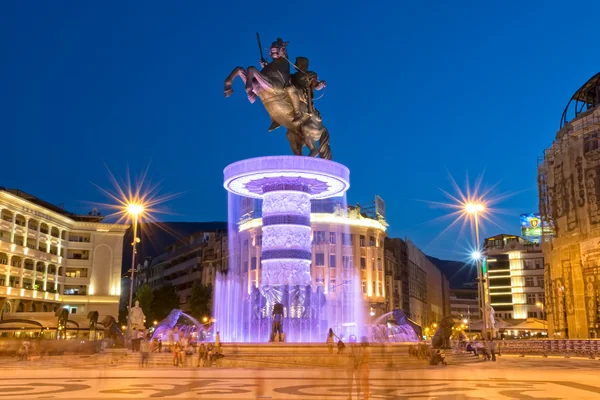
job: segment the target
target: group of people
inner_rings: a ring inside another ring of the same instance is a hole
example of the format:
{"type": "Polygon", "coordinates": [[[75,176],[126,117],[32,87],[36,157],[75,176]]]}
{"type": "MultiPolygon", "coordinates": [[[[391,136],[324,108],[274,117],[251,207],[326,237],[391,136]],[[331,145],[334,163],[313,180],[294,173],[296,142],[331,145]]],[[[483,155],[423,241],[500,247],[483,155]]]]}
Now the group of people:
{"type": "Polygon", "coordinates": [[[488,341],[484,340],[482,341],[468,342],[465,348],[467,352],[471,352],[477,356],[482,355],[486,361],[496,361],[496,355],[499,353],[497,343],[492,339],[488,341]]]}
{"type": "Polygon", "coordinates": [[[184,337],[174,343],[171,348],[171,351],[173,355],[173,366],[185,366],[192,362],[194,354],[197,352],[197,366],[202,367],[206,366],[210,367],[216,364],[217,359],[223,357],[219,332],[217,332],[215,336],[215,344],[210,343],[206,345],[202,343],[195,349],[190,343],[188,339],[184,337]]]}

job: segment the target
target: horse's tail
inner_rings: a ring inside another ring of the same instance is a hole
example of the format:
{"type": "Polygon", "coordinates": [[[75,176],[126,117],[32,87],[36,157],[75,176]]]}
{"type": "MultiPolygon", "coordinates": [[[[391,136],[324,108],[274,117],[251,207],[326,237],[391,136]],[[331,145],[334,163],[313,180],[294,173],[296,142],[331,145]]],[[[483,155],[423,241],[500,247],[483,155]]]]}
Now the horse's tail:
{"type": "Polygon", "coordinates": [[[328,160],[332,159],[330,144],[329,131],[325,128],[323,132],[319,141],[319,154],[320,158],[328,160]]]}

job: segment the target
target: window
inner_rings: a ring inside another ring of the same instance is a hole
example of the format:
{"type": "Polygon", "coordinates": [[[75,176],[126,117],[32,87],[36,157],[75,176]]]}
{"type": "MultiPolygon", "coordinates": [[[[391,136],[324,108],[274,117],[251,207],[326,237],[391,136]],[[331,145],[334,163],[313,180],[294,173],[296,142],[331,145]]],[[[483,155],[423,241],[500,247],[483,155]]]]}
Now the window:
{"type": "Polygon", "coordinates": [[[244,248],[246,248],[247,250],[248,246],[248,240],[246,240],[248,239],[244,240],[244,248]]]}
{"type": "Polygon", "coordinates": [[[370,236],[369,239],[369,246],[375,246],[375,238],[372,236],[370,236]]]}
{"type": "Polygon", "coordinates": [[[372,283],[372,295],[375,295],[376,293],[376,283],[374,280],[372,283]]]}
{"type": "Polygon", "coordinates": [[[535,294],[527,294],[526,297],[527,304],[531,305],[535,305],[536,303],[536,298],[535,294]]]}
{"type": "Polygon", "coordinates": [[[538,269],[543,269],[543,264],[542,260],[538,259],[536,259],[535,262],[535,268],[538,269]]]}
{"type": "Polygon", "coordinates": [[[362,280],[364,281],[361,281],[361,283],[362,293],[366,293],[367,292],[366,289],[366,281],[362,280]]]}
{"type": "Polygon", "coordinates": [[[315,265],[318,267],[323,267],[325,263],[324,260],[324,253],[316,253],[315,256],[315,265]]]}
{"type": "Polygon", "coordinates": [[[329,243],[332,244],[336,244],[336,233],[334,232],[330,232],[329,239],[329,243]]]}
{"type": "Polygon", "coordinates": [[[351,245],[353,244],[352,235],[350,234],[342,234],[342,244],[345,245],[351,245]]]}
{"type": "Polygon", "coordinates": [[[257,266],[257,259],[256,257],[252,257],[251,260],[251,270],[256,270],[257,266]]]}
{"type": "Polygon", "coordinates": [[[243,271],[246,272],[248,271],[248,261],[244,261],[243,266],[243,271]]]}
{"type": "Polygon", "coordinates": [[[326,243],[325,239],[326,235],[325,236],[326,232],[324,231],[314,231],[313,234],[313,243],[318,244],[326,243]]]}
{"type": "Polygon", "coordinates": [[[342,267],[345,269],[349,269],[353,268],[353,257],[351,256],[342,256],[342,267]]]}
{"type": "Polygon", "coordinates": [[[329,286],[329,291],[331,292],[335,292],[336,290],[336,280],[334,279],[330,279],[329,286]]]}
{"type": "Polygon", "coordinates": [[[524,260],[524,268],[527,269],[534,269],[534,261],[532,260],[524,260]]]}
{"type": "Polygon", "coordinates": [[[379,271],[382,271],[382,262],[381,258],[378,258],[377,261],[377,267],[379,271]]]}
{"type": "Polygon", "coordinates": [[[336,268],[336,256],[333,254],[331,254],[329,258],[329,267],[332,268],[336,268]]]}
{"type": "Polygon", "coordinates": [[[537,280],[537,286],[543,288],[544,288],[544,278],[542,277],[538,277],[537,280]]]}
{"type": "Polygon", "coordinates": [[[384,296],[383,295],[382,283],[380,281],[378,284],[378,292],[380,296],[384,296]]]}
{"type": "Polygon", "coordinates": [[[545,295],[544,293],[540,293],[539,295],[538,293],[538,298],[541,303],[545,305],[545,295]]]}
{"type": "Polygon", "coordinates": [[[257,235],[256,238],[256,245],[258,246],[262,246],[262,235],[257,235]]]}
{"type": "Polygon", "coordinates": [[[537,318],[537,312],[528,312],[528,318],[537,318]]]}
{"type": "Polygon", "coordinates": [[[534,285],[534,277],[530,276],[527,276],[525,279],[525,286],[528,287],[533,287],[534,285]]]}
{"type": "Polygon", "coordinates": [[[361,257],[360,260],[360,268],[364,270],[365,268],[366,270],[366,259],[365,257],[361,257]]]}
{"type": "Polygon", "coordinates": [[[360,235],[360,247],[365,247],[365,237],[364,235],[360,235]]]}

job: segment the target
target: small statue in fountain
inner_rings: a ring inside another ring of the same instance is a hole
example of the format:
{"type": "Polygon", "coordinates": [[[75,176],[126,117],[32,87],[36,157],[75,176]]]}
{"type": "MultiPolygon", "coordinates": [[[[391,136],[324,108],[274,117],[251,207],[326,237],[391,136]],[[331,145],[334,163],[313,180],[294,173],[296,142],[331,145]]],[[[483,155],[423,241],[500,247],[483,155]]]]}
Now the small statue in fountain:
{"type": "Polygon", "coordinates": [[[283,305],[280,303],[276,303],[273,308],[273,314],[272,312],[273,319],[272,328],[271,341],[278,342],[282,342],[284,338],[283,335],[282,323],[283,321],[283,305]]]}
{"type": "Polygon", "coordinates": [[[131,325],[131,329],[138,329],[145,330],[144,320],[145,322],[145,315],[141,307],[139,307],[139,302],[137,299],[135,302],[135,306],[130,309],[129,314],[129,318],[131,325]]]}

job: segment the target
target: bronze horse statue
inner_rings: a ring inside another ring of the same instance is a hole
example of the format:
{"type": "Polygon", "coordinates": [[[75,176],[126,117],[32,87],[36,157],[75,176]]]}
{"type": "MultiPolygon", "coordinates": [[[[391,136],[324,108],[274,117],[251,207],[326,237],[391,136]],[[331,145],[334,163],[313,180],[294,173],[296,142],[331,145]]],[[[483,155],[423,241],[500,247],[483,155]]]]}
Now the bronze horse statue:
{"type": "Polygon", "coordinates": [[[329,145],[329,133],[322,123],[320,115],[306,102],[301,101],[301,96],[298,89],[291,84],[290,65],[287,52],[287,43],[279,38],[271,44],[270,53],[273,62],[261,61],[263,68],[260,72],[255,66],[249,66],[246,70],[242,67],[236,67],[225,80],[224,91],[225,97],[229,97],[233,93],[232,84],[236,77],[240,77],[244,82],[248,99],[252,104],[258,96],[273,121],[287,129],[287,137],[294,155],[302,155],[303,146],[308,147],[310,157],[320,156],[325,159],[331,159],[331,151],[329,145]]]}

